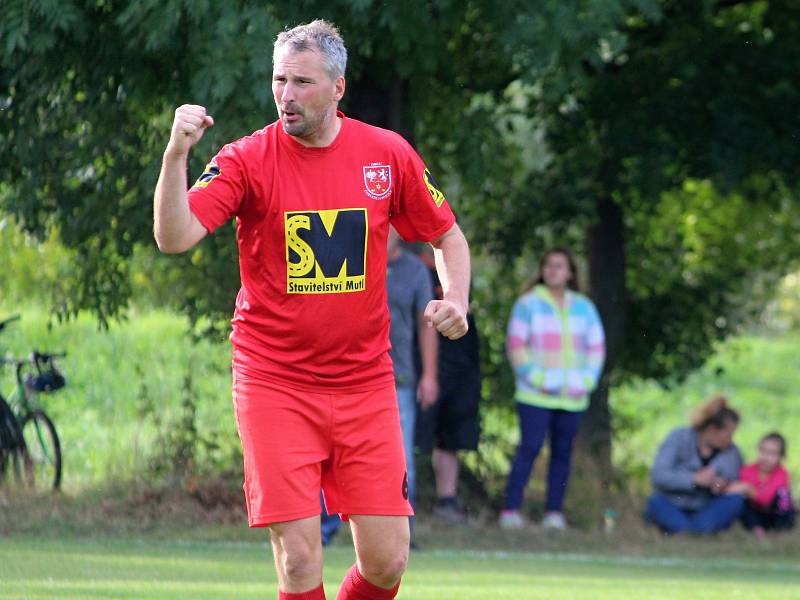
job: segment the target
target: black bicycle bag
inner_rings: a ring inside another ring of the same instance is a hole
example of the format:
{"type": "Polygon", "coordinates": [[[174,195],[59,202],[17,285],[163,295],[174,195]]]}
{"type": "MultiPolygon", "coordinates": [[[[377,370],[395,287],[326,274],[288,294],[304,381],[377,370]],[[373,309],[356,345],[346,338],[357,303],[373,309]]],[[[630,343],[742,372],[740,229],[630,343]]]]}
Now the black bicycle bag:
{"type": "Polygon", "coordinates": [[[43,393],[50,393],[62,388],[66,385],[66,378],[58,371],[54,369],[43,373],[32,378],[30,382],[31,387],[38,392],[43,393]]]}

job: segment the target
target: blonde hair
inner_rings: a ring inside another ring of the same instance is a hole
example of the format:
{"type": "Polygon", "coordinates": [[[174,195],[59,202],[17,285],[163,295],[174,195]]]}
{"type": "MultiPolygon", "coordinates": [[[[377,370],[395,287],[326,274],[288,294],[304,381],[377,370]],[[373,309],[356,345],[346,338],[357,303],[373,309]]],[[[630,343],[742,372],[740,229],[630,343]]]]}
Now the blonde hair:
{"type": "Polygon", "coordinates": [[[711,426],[721,430],[728,422],[738,423],[740,418],[738,412],[728,406],[728,398],[723,395],[715,395],[699,405],[692,411],[689,421],[691,427],[697,431],[702,431],[711,426]]]}

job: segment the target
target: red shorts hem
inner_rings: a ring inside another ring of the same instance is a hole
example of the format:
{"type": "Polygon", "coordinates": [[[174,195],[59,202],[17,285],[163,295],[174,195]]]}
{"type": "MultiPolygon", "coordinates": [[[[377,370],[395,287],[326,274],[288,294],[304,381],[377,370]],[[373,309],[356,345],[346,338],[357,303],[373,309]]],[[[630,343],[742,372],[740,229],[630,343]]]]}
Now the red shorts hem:
{"type": "Polygon", "coordinates": [[[414,516],[414,511],[410,506],[403,508],[397,507],[375,506],[356,506],[346,510],[333,510],[347,518],[352,515],[388,516],[414,516]]]}
{"type": "Polygon", "coordinates": [[[259,528],[268,527],[270,524],[275,523],[299,520],[319,515],[320,513],[320,508],[317,504],[313,509],[308,509],[304,511],[298,511],[290,513],[270,513],[252,516],[248,520],[248,524],[250,528],[259,528]]]}

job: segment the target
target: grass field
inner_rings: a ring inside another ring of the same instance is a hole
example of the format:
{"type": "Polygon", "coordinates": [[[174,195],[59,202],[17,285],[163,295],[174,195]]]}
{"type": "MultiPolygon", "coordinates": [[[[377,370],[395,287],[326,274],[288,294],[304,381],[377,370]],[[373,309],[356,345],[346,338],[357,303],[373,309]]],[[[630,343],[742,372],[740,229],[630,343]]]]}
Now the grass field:
{"type": "MultiPolygon", "coordinates": [[[[790,560],[714,559],[626,556],[581,553],[435,550],[413,553],[398,599],[413,600],[587,599],[594,600],[626,598],[647,599],[731,599],[786,600],[800,597],[800,564],[790,560]]],[[[0,589],[5,600],[25,600],[82,598],[178,599],[275,598],[277,586],[267,546],[264,542],[89,538],[73,540],[14,536],[0,543],[0,589]]],[[[325,588],[328,598],[334,598],[340,580],[353,560],[352,550],[342,546],[326,550],[325,588]]]]}
{"type": "MultiPolygon", "coordinates": [[[[413,552],[399,598],[408,600],[645,599],[800,599],[800,535],[796,532],[760,542],[740,529],[712,538],[664,538],[652,530],[624,522],[612,533],[574,530],[549,535],[533,527],[511,532],[501,530],[491,521],[472,520],[467,526],[446,526],[422,514],[417,523],[417,538],[424,550],[413,552]]],[[[276,598],[277,585],[264,530],[247,530],[244,515],[228,525],[221,525],[214,512],[202,507],[192,496],[181,494],[155,502],[123,501],[110,491],[104,495],[70,497],[10,498],[0,511],[0,596],[3,600],[86,599],[276,598]]],[[[326,554],[325,584],[329,600],[335,598],[337,586],[354,559],[348,527],[344,527],[326,554]]]]}
{"type": "MultiPolygon", "coordinates": [[[[44,399],[61,432],[65,455],[65,495],[32,500],[0,490],[0,599],[123,598],[275,598],[276,582],[263,532],[246,530],[238,476],[227,476],[223,486],[195,489],[185,481],[174,498],[152,483],[152,451],[180,416],[186,376],[191,372],[197,430],[224,443],[213,456],[196,456],[199,462],[217,467],[237,458],[227,451],[238,444],[230,404],[227,344],[189,343],[184,336],[186,321],[164,312],[133,313],[130,320],[99,332],[94,321],[85,317],[50,329],[41,309],[25,309],[22,320],[0,337],[0,351],[19,355],[33,348],[69,351],[63,365],[70,384],[63,391],[44,399]]],[[[470,526],[448,529],[432,526],[421,516],[417,536],[425,551],[413,555],[399,598],[410,600],[530,599],[705,598],[800,599],[800,531],[762,545],[739,529],[713,539],[665,539],[642,527],[636,502],[621,514],[618,529],[611,538],[598,531],[603,506],[575,507],[599,516],[585,527],[554,538],[532,529],[508,534],[495,527],[496,513],[479,507],[470,526]]],[[[728,340],[710,362],[682,384],[665,390],[652,382],[635,382],[612,392],[612,403],[619,428],[615,442],[615,460],[630,476],[625,486],[635,500],[646,492],[646,470],[658,443],[668,429],[683,424],[689,408],[711,392],[728,392],[744,417],[736,438],[747,458],[752,459],[755,442],[766,430],[778,427],[789,437],[789,461],[797,492],[800,481],[800,455],[793,441],[800,433],[800,372],[796,368],[800,337],[791,333],[772,337],[745,336],[728,340]]],[[[334,598],[340,580],[353,559],[346,532],[326,554],[327,598],[334,598]]],[[[533,505],[541,491],[539,480],[531,485],[533,505]]],[[[514,436],[517,429],[506,422],[504,431],[514,436]]],[[[581,482],[574,481],[573,503],[581,482]]]]}
{"type": "MultiPolygon", "coordinates": [[[[85,315],[66,323],[48,327],[48,315],[43,309],[33,306],[21,311],[12,308],[0,309],[0,318],[19,311],[23,318],[0,333],[0,355],[27,356],[33,348],[42,351],[67,351],[67,356],[58,363],[67,378],[67,386],[55,394],[40,397],[40,401],[56,423],[64,452],[64,490],[77,492],[116,480],[126,482],[153,475],[149,468],[154,448],[163,445],[158,436],[171,431],[182,416],[180,404],[185,394],[185,379],[189,373],[192,378],[192,391],[197,409],[194,419],[198,431],[209,440],[221,439],[215,458],[197,457],[204,465],[225,460],[237,449],[238,440],[232,415],[230,389],[230,351],[227,343],[213,344],[206,340],[191,344],[187,334],[187,319],[162,311],[132,312],[128,321],[110,324],[109,330],[99,330],[95,319],[85,315]]],[[[13,389],[13,373],[7,369],[1,372],[0,387],[5,394],[13,389]]]]}

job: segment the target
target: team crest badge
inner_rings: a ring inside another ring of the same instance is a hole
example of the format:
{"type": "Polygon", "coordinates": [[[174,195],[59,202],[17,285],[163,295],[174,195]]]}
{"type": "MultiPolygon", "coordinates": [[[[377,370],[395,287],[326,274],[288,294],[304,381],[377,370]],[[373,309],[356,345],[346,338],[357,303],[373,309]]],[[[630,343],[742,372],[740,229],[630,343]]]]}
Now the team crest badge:
{"type": "Polygon", "coordinates": [[[366,191],[374,198],[381,198],[387,195],[391,191],[392,181],[390,165],[373,164],[373,165],[363,167],[363,174],[366,191]]]}

